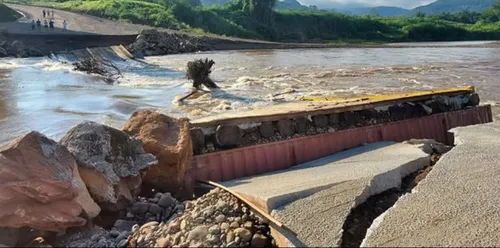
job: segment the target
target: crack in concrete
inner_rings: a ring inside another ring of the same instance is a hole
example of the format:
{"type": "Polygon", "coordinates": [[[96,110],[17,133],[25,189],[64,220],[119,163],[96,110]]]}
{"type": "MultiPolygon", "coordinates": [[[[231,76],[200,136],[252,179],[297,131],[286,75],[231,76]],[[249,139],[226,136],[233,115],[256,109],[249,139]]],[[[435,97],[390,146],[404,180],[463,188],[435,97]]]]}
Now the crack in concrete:
{"type": "MultiPolygon", "coordinates": [[[[431,154],[431,160],[429,161],[429,165],[404,177],[401,181],[399,188],[391,188],[380,193],[372,194],[363,199],[365,192],[356,199],[356,202],[360,201],[360,204],[353,207],[350,213],[344,223],[342,237],[340,247],[358,247],[362,246],[363,242],[370,233],[370,230],[373,226],[382,221],[383,217],[388,210],[396,206],[398,201],[407,194],[412,192],[413,188],[417,186],[419,182],[425,179],[428,173],[432,170],[433,166],[441,156],[436,150],[433,150],[433,154],[431,154]]],[[[370,186],[368,186],[366,190],[370,190],[370,186]]]]}

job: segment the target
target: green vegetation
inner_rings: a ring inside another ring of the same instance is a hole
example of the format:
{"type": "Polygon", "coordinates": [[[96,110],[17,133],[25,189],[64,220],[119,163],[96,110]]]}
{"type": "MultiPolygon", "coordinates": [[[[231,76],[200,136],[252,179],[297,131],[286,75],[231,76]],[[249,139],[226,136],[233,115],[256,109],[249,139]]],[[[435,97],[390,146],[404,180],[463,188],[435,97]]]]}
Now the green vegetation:
{"type": "Polygon", "coordinates": [[[430,15],[419,13],[412,17],[381,17],[375,14],[362,16],[354,16],[314,9],[291,11],[274,11],[276,4],[276,0],[234,0],[221,5],[203,7],[200,0],[61,0],[57,2],[42,0],[17,0],[37,5],[50,6],[80,12],[107,18],[160,27],[211,33],[222,35],[277,41],[310,42],[334,42],[352,40],[371,42],[430,41],[477,40],[500,39],[500,0],[484,13],[465,11],[454,13],[444,13],[436,15],[430,15]]]}
{"type": "Polygon", "coordinates": [[[21,17],[21,14],[9,8],[3,4],[0,4],[0,22],[5,22],[14,21],[21,17]]]}

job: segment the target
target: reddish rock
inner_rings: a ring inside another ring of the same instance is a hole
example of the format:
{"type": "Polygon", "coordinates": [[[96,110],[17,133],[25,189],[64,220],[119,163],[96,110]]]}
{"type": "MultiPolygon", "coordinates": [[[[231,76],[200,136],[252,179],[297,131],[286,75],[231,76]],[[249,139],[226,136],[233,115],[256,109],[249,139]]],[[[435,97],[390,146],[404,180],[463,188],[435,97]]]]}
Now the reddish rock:
{"type": "Polygon", "coordinates": [[[62,232],[70,227],[83,226],[87,220],[99,215],[100,209],[91,197],[80,176],[76,162],[68,150],[54,141],[37,132],[30,133],[14,141],[10,144],[0,149],[0,200],[0,226],[16,228],[27,226],[34,229],[47,231],[62,232]]]}
{"type": "Polygon", "coordinates": [[[143,181],[151,185],[164,191],[181,194],[183,193],[187,194],[191,192],[192,188],[183,188],[185,185],[185,179],[186,173],[191,165],[191,161],[193,154],[192,141],[190,135],[190,125],[188,119],[183,118],[179,119],[172,118],[153,111],[145,110],[147,111],[138,111],[134,113],[124,127],[124,131],[143,142],[145,151],[154,154],[158,159],[158,164],[149,168],[143,177],[143,181]]]}

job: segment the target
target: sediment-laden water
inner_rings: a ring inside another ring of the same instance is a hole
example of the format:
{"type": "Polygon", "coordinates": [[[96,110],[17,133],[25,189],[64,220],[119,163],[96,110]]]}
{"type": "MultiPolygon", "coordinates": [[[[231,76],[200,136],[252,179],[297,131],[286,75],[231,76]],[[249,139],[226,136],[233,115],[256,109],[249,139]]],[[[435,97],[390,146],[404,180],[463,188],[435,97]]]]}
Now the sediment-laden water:
{"type": "MultiPolygon", "coordinates": [[[[195,118],[225,111],[243,110],[293,100],[304,95],[322,95],[340,96],[400,92],[469,85],[475,85],[484,102],[495,105],[500,99],[500,86],[497,80],[500,75],[499,48],[470,48],[424,47],[417,48],[325,49],[238,51],[214,52],[156,57],[150,57],[145,60],[160,67],[152,67],[135,62],[119,63],[125,77],[117,84],[110,85],[98,78],[73,71],[71,65],[53,61],[47,58],[35,59],[0,59],[0,143],[5,143],[30,130],[37,130],[57,140],[72,126],[84,120],[90,120],[118,127],[137,109],[154,108],[170,115],[195,118]],[[222,88],[218,92],[198,96],[181,104],[176,104],[176,99],[190,91],[190,83],[182,76],[186,62],[196,58],[210,58],[216,62],[211,76],[222,88]],[[276,95],[284,92],[294,92],[280,95],[276,95]]],[[[498,109],[494,107],[494,116],[500,114],[498,109]]]]}

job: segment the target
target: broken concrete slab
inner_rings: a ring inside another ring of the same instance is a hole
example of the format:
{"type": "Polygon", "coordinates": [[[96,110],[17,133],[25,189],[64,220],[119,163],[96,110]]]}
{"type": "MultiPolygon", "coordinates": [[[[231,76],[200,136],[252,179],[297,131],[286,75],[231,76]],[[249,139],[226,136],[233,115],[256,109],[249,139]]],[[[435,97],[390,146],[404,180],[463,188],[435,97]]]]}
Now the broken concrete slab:
{"type": "Polygon", "coordinates": [[[378,175],[384,175],[386,180],[372,188],[375,194],[399,185],[403,177],[429,164],[429,155],[415,146],[408,144],[400,144],[392,142],[380,142],[352,149],[287,169],[252,177],[223,182],[223,185],[253,200],[265,210],[269,212],[273,209],[296,200],[303,198],[342,182],[368,177],[373,178],[378,175]]]}
{"type": "Polygon", "coordinates": [[[430,161],[430,156],[415,145],[388,142],[380,142],[356,148],[294,167],[289,169],[245,179],[235,180],[222,183],[227,187],[243,195],[267,211],[298,235],[295,240],[288,238],[287,243],[281,245],[301,247],[306,246],[319,247],[340,246],[342,239],[342,231],[344,223],[352,209],[365,201],[371,196],[401,185],[401,179],[410,174],[428,165],[430,161]]]}
{"type": "Polygon", "coordinates": [[[416,186],[411,193],[401,197],[395,205],[380,217],[376,219],[368,231],[362,246],[367,247],[440,247],[444,246],[453,247],[490,247],[500,245],[500,237],[496,231],[500,222],[500,199],[498,195],[498,186],[500,182],[500,152],[500,124],[496,123],[456,128],[452,130],[455,134],[456,147],[442,157],[425,179],[416,186]]]}
{"type": "Polygon", "coordinates": [[[370,178],[346,181],[335,185],[305,198],[300,199],[272,211],[273,218],[274,217],[299,235],[296,240],[291,240],[287,246],[302,247],[337,247],[341,245],[343,231],[342,230],[344,223],[352,208],[366,200],[369,196],[369,190],[370,178]]]}

